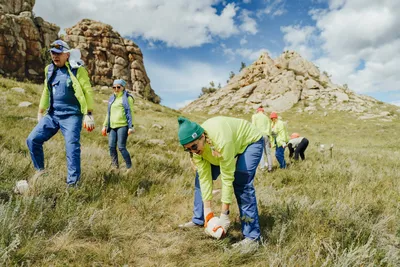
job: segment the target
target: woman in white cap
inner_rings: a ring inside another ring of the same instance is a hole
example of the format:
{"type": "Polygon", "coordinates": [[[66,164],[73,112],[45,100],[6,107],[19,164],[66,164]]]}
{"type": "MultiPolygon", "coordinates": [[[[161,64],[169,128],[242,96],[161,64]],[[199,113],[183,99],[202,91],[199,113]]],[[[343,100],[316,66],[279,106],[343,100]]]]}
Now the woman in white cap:
{"type": "Polygon", "coordinates": [[[117,146],[125,161],[127,170],[130,170],[132,166],[131,157],[126,147],[127,137],[134,132],[133,117],[133,108],[134,98],[125,90],[126,82],[122,79],[118,79],[113,81],[113,90],[114,94],[109,98],[108,105],[107,115],[103,124],[102,135],[106,137],[108,132],[109,142],[109,149],[113,168],[119,168],[117,149],[117,146]]]}

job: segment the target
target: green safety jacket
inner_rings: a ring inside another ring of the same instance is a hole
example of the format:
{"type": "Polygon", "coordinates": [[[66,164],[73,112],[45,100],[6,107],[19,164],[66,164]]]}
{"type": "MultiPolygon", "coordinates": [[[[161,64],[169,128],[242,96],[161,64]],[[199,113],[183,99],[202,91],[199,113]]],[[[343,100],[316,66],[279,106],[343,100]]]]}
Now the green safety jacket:
{"type": "MultiPolygon", "coordinates": [[[[93,95],[93,91],[91,85],[87,70],[82,66],[78,68],[76,72],[76,77],[72,71],[68,60],[65,65],[67,68],[69,74],[72,81],[72,85],[75,92],[75,96],[79,103],[82,114],[87,114],[88,110],[93,111],[94,103],[93,95]]],[[[50,65],[45,68],[45,76],[44,87],[40,101],[39,108],[45,110],[47,110],[50,106],[50,92],[51,88],[48,84],[48,72],[50,65]]]]}
{"type": "Polygon", "coordinates": [[[222,187],[222,191],[221,202],[230,204],[232,201],[234,174],[236,169],[236,156],[244,152],[247,146],[259,140],[262,136],[259,130],[249,122],[245,120],[236,118],[224,117],[220,116],[209,119],[201,125],[212,142],[212,146],[206,143],[202,155],[193,154],[193,160],[197,168],[203,201],[212,200],[212,185],[211,164],[220,167],[222,187]],[[218,151],[220,156],[216,155],[214,151],[218,151]]]}
{"type": "Polygon", "coordinates": [[[278,119],[275,123],[273,122],[272,121],[271,127],[271,131],[270,142],[273,148],[274,147],[276,146],[279,147],[283,146],[283,144],[287,144],[288,140],[289,142],[289,137],[286,125],[285,124],[282,120],[278,119]]]}
{"type": "Polygon", "coordinates": [[[265,136],[270,136],[271,134],[271,122],[269,118],[267,116],[260,112],[256,113],[257,114],[252,115],[252,124],[256,126],[256,128],[260,130],[264,137],[265,136]]]}

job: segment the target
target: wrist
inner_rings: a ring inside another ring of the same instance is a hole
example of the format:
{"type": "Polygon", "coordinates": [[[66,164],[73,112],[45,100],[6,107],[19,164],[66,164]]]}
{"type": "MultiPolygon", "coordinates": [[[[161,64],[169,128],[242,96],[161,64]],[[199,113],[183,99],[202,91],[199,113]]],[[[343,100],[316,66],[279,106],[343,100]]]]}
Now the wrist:
{"type": "Polygon", "coordinates": [[[221,215],[227,215],[227,217],[230,213],[230,211],[228,210],[223,210],[222,212],[221,210],[221,215]]]}

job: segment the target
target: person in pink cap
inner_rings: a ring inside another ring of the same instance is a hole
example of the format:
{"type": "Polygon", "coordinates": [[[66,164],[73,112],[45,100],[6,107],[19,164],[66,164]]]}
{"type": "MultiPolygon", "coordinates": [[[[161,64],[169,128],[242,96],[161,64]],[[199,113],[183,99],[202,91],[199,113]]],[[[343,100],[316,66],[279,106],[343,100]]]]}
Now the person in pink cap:
{"type": "Polygon", "coordinates": [[[302,160],[305,160],[305,155],[304,153],[308,146],[309,142],[307,138],[303,137],[302,137],[297,133],[292,133],[290,137],[290,141],[288,143],[289,154],[289,158],[292,158],[297,161],[299,157],[300,156],[302,160]]]}

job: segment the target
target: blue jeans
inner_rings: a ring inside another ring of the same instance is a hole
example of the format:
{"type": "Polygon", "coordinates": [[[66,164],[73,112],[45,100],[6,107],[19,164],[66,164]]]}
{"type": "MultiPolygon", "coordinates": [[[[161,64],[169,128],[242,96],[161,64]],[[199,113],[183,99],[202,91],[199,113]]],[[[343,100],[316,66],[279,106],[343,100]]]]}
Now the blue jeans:
{"type": "Polygon", "coordinates": [[[81,173],[81,160],[80,137],[82,126],[82,115],[64,115],[60,116],[48,114],[42,118],[29,135],[26,141],[29,149],[33,164],[36,170],[42,170],[45,168],[44,163],[43,143],[47,141],[57,133],[59,129],[64,137],[67,161],[67,184],[75,184],[79,181],[81,173]]]}
{"type": "Polygon", "coordinates": [[[123,126],[125,127],[114,128],[114,130],[112,127],[109,133],[109,148],[110,154],[112,161],[112,165],[116,167],[119,167],[117,150],[116,148],[118,145],[118,148],[124,159],[126,164],[126,168],[128,169],[132,166],[130,154],[126,148],[126,144],[128,136],[128,126],[123,126]]]}
{"type": "Polygon", "coordinates": [[[277,160],[279,163],[281,169],[285,169],[286,167],[286,163],[284,154],[285,148],[282,147],[284,146],[279,146],[281,147],[276,147],[275,155],[277,160]]]}
{"type": "MultiPolygon", "coordinates": [[[[257,203],[253,182],[257,167],[260,161],[264,147],[264,140],[262,137],[260,140],[248,146],[244,152],[237,157],[236,168],[234,175],[235,178],[233,183],[234,191],[237,201],[239,209],[241,222],[241,228],[243,235],[247,238],[256,239],[260,239],[260,230],[257,203]]],[[[195,191],[193,215],[192,221],[196,224],[200,225],[204,224],[203,204],[198,174],[196,171],[195,184],[195,191]]],[[[220,173],[220,166],[211,165],[212,179],[216,180],[220,173]]]]}

